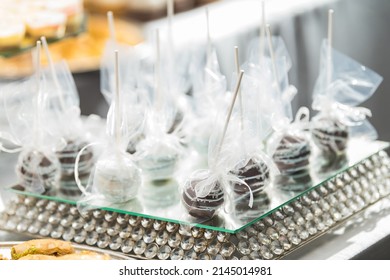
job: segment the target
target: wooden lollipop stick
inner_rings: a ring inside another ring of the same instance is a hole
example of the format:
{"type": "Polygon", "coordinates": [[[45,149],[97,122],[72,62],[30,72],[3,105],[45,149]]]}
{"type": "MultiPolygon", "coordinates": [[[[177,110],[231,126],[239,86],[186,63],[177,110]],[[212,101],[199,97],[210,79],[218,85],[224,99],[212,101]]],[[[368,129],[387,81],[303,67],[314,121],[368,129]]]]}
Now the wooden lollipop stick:
{"type": "Polygon", "coordinates": [[[156,56],[155,60],[154,79],[155,99],[155,105],[157,110],[161,109],[162,104],[161,87],[161,59],[160,40],[160,36],[159,29],[156,30],[155,39],[155,48],[156,56]]]}
{"type": "Polygon", "coordinates": [[[265,51],[265,40],[266,34],[265,36],[266,30],[265,32],[266,27],[265,10],[265,1],[263,0],[261,2],[261,15],[260,34],[260,39],[259,44],[260,42],[259,49],[259,64],[261,65],[262,63],[265,51]]]}
{"type": "Polygon", "coordinates": [[[169,73],[168,77],[170,82],[171,83],[174,78],[174,69],[175,49],[173,37],[173,27],[174,7],[174,0],[167,0],[167,9],[168,29],[168,48],[167,55],[168,57],[167,66],[169,73]]]}
{"type": "Polygon", "coordinates": [[[34,107],[35,105],[34,120],[34,144],[37,148],[41,142],[41,116],[40,112],[41,96],[41,67],[40,63],[41,59],[41,42],[37,40],[36,47],[36,57],[35,70],[37,86],[37,95],[36,97],[34,107]]]}
{"type": "Polygon", "coordinates": [[[327,89],[329,87],[332,81],[332,55],[333,35],[333,18],[334,10],[330,9],[328,12],[328,33],[327,56],[327,61],[326,68],[327,66],[326,72],[327,70],[326,75],[327,79],[326,81],[327,85],[327,89]]]}
{"type": "Polygon", "coordinates": [[[37,41],[36,44],[36,61],[35,70],[37,82],[38,88],[38,92],[40,91],[40,87],[41,71],[41,67],[40,63],[41,59],[41,41],[37,41]]]}
{"type": "Polygon", "coordinates": [[[121,121],[121,110],[120,101],[121,103],[120,96],[120,81],[119,74],[120,76],[119,67],[119,54],[118,50],[114,50],[115,56],[115,123],[115,139],[117,146],[118,147],[119,147],[121,139],[120,131],[121,121]]]}
{"type": "Polygon", "coordinates": [[[273,48],[272,39],[272,35],[270,27],[270,26],[268,23],[266,30],[267,32],[268,44],[270,52],[272,64],[272,69],[277,88],[278,93],[281,94],[281,91],[279,81],[279,75],[277,70],[276,63],[275,53],[273,48]]]}
{"type": "Polygon", "coordinates": [[[110,38],[115,41],[116,40],[116,36],[114,20],[113,12],[112,11],[108,11],[107,13],[108,23],[109,28],[110,38]]]}
{"type": "Polygon", "coordinates": [[[64,99],[62,90],[58,80],[54,66],[54,63],[51,56],[46,38],[43,36],[42,35],[41,40],[46,57],[47,58],[50,70],[57,92],[60,101],[60,105],[62,109],[62,110],[66,110],[66,107],[64,99]]]}
{"type": "Polygon", "coordinates": [[[212,45],[211,40],[210,29],[209,12],[208,7],[205,7],[206,23],[207,41],[207,62],[208,64],[210,63],[211,59],[211,53],[212,45]]]}
{"type": "Polygon", "coordinates": [[[168,25],[168,29],[169,35],[171,38],[172,34],[173,26],[174,6],[174,1],[172,0],[167,0],[167,9],[168,25]]]}
{"type": "Polygon", "coordinates": [[[241,70],[239,75],[237,83],[235,89],[232,101],[231,102],[228,113],[223,130],[222,136],[218,146],[218,149],[216,157],[218,159],[219,156],[221,151],[224,139],[226,135],[227,130],[230,120],[234,106],[238,93],[240,88],[241,82],[244,72],[245,71],[241,70]]]}
{"type": "MultiPolygon", "coordinates": [[[[241,131],[243,131],[244,122],[243,111],[243,102],[242,97],[241,90],[239,90],[239,98],[240,116],[240,123],[241,131]]],[[[235,62],[237,74],[237,78],[239,78],[240,74],[240,70],[239,55],[239,51],[237,46],[234,47],[235,53],[235,62]]]]}

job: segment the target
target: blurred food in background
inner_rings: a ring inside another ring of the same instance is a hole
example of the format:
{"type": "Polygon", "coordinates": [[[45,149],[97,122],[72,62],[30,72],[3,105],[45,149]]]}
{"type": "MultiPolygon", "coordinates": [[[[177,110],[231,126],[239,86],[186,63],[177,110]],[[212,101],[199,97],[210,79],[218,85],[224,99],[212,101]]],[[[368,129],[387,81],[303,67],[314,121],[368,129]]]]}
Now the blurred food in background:
{"type": "MultiPolygon", "coordinates": [[[[66,59],[72,72],[84,72],[98,69],[102,52],[109,34],[107,19],[106,15],[89,15],[87,18],[86,31],[76,36],[64,39],[57,42],[51,43],[49,47],[54,61],[58,61],[62,59],[66,59]]],[[[30,52],[24,52],[20,54],[9,58],[4,57],[0,57],[0,78],[13,78],[27,75],[32,73],[32,61],[30,52]]],[[[118,42],[134,45],[143,41],[141,29],[136,23],[120,19],[115,19],[116,34],[118,42]]],[[[43,56],[42,61],[45,65],[45,56],[43,56]]]]}

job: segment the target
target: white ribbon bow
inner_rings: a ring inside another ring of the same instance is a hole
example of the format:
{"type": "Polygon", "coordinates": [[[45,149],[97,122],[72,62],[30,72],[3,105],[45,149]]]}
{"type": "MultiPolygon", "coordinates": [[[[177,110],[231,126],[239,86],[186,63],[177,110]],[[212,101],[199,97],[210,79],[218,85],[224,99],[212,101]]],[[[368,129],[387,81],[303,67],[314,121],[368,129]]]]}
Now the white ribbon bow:
{"type": "Polygon", "coordinates": [[[366,118],[372,116],[371,110],[367,108],[363,107],[355,107],[343,104],[325,96],[318,96],[314,102],[313,109],[320,111],[333,116],[343,124],[347,126],[357,126],[361,125],[366,118]]]}

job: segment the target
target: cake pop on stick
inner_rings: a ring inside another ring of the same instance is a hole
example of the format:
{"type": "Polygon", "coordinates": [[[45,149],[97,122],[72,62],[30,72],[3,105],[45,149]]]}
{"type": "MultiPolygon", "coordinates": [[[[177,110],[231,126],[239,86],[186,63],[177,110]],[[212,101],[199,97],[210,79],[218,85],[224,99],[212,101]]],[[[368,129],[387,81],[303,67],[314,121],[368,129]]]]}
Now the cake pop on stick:
{"type": "MultiPolygon", "coordinates": [[[[325,116],[321,119],[317,119],[313,120],[312,135],[314,142],[320,149],[322,156],[327,159],[322,165],[322,170],[331,169],[339,169],[335,164],[341,166],[345,164],[345,151],[347,147],[348,133],[348,127],[332,116],[325,116]]],[[[333,54],[332,56],[333,34],[333,17],[334,11],[331,9],[328,10],[328,27],[326,49],[326,81],[325,88],[329,89],[332,82],[333,54]]]]}
{"type": "Polygon", "coordinates": [[[4,101],[6,115],[10,125],[12,138],[7,138],[10,140],[17,140],[12,143],[21,147],[10,151],[21,151],[19,155],[16,167],[16,172],[19,183],[26,191],[35,193],[54,194],[58,188],[60,173],[60,166],[58,160],[53,151],[58,144],[59,138],[48,133],[47,119],[48,107],[47,100],[43,97],[44,93],[47,89],[47,84],[40,65],[41,49],[41,43],[39,40],[33,56],[35,71],[35,75],[20,82],[11,83],[5,87],[4,92],[5,96],[4,101]]]}
{"type": "Polygon", "coordinates": [[[287,69],[285,61],[283,66],[283,58],[281,65],[277,66],[274,48],[272,42],[271,26],[267,25],[266,34],[267,34],[268,48],[270,53],[272,70],[274,81],[275,89],[274,93],[276,97],[275,101],[274,113],[272,119],[272,124],[274,132],[267,144],[269,153],[273,155],[273,159],[280,173],[279,175],[275,176],[275,185],[286,190],[300,190],[308,187],[311,181],[309,164],[310,150],[310,142],[304,131],[308,128],[308,114],[309,112],[307,108],[301,108],[298,112],[295,122],[293,122],[291,106],[291,99],[296,95],[296,90],[293,86],[288,86],[282,90],[280,82],[280,75],[287,76],[287,69]]]}
{"type": "MultiPolygon", "coordinates": [[[[238,148],[233,151],[236,158],[233,166],[229,172],[242,180],[232,183],[232,187],[234,203],[233,204],[235,214],[241,218],[251,218],[258,213],[258,211],[265,208],[269,202],[267,195],[264,191],[270,181],[270,177],[271,169],[275,170],[274,166],[271,159],[262,149],[261,141],[262,141],[260,130],[258,126],[261,116],[259,112],[251,115],[247,111],[248,106],[244,106],[242,95],[243,90],[240,90],[240,107],[238,111],[240,123],[240,133],[236,140],[238,148]],[[253,207],[249,207],[251,196],[254,200],[253,207]]],[[[235,52],[236,68],[237,72],[241,71],[238,58],[238,48],[235,46],[235,52]]],[[[256,101],[256,93],[250,89],[252,95],[256,101]]],[[[259,105],[256,109],[260,110],[259,105]]]]}
{"type": "MultiPolygon", "coordinates": [[[[107,133],[111,140],[106,145],[102,154],[97,161],[92,177],[91,184],[85,189],[81,184],[77,184],[85,196],[81,203],[102,197],[105,202],[112,203],[122,203],[135,198],[139,188],[142,184],[142,178],[141,171],[135,164],[131,155],[126,152],[129,135],[128,125],[121,98],[119,63],[119,56],[118,51],[115,51],[115,98],[110,107],[107,119],[107,133]]],[[[137,127],[137,124],[132,125],[137,127]]]]}
{"type": "MultiPolygon", "coordinates": [[[[190,215],[202,221],[210,220],[214,216],[216,212],[223,204],[225,200],[225,191],[229,184],[230,180],[233,176],[229,176],[226,164],[227,162],[225,156],[228,153],[222,152],[228,127],[239,90],[244,71],[241,71],[237,82],[233,96],[224,124],[222,132],[219,136],[218,132],[216,137],[210,139],[211,142],[209,156],[209,169],[195,171],[185,183],[183,188],[182,197],[182,203],[190,215]]],[[[253,200],[248,203],[252,204],[253,200]]]]}
{"type": "MultiPolygon", "coordinates": [[[[63,147],[59,148],[56,153],[61,164],[61,171],[60,190],[63,194],[73,196],[79,195],[80,193],[75,182],[74,170],[76,157],[82,148],[88,144],[87,136],[81,118],[79,103],[79,98],[74,81],[65,61],[55,64],[52,59],[45,36],[41,39],[48,63],[49,69],[46,81],[52,81],[52,87],[46,92],[47,97],[51,104],[52,118],[53,123],[52,127],[52,131],[56,131],[60,135],[64,142],[63,147]]],[[[85,182],[88,178],[94,162],[93,150],[89,148],[84,150],[79,161],[79,178],[85,182]]]]}
{"type": "Polygon", "coordinates": [[[177,162],[182,151],[182,147],[178,135],[174,133],[169,133],[173,121],[172,114],[175,110],[172,99],[173,97],[167,88],[163,86],[162,75],[162,70],[160,42],[160,35],[159,30],[156,30],[155,39],[155,54],[153,98],[149,107],[144,133],[145,137],[137,144],[138,158],[138,163],[146,179],[153,181],[167,180],[172,178],[176,170],[177,162]]]}
{"type": "Polygon", "coordinates": [[[383,79],[375,72],[334,49],[332,46],[333,42],[333,10],[328,10],[328,40],[324,40],[321,50],[320,65],[320,72],[314,88],[312,108],[319,112],[313,119],[311,125],[311,133],[314,144],[317,149],[316,164],[316,168],[323,174],[337,170],[344,166],[346,162],[346,150],[350,139],[364,139],[369,140],[376,139],[377,135],[375,128],[370,124],[366,118],[371,115],[370,109],[362,108],[357,106],[372,96],[372,95],[383,79]]]}

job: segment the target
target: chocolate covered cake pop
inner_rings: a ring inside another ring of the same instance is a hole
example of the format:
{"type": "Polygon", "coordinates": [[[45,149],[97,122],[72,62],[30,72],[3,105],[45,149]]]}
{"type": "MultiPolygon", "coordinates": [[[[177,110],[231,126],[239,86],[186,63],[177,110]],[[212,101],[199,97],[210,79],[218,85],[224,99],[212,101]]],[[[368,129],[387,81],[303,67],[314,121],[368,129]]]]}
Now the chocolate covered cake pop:
{"type": "Polygon", "coordinates": [[[320,159],[319,170],[322,173],[340,169],[341,167],[345,165],[347,161],[346,152],[347,145],[349,137],[348,127],[337,120],[329,118],[321,118],[313,122],[311,132],[313,141],[315,145],[319,148],[321,160],[320,159]]]}
{"type": "Polygon", "coordinates": [[[286,188],[290,190],[299,188],[301,184],[303,186],[311,181],[309,166],[309,158],[311,153],[310,144],[305,137],[301,136],[287,134],[282,138],[277,147],[273,156],[273,159],[280,172],[280,176],[277,176],[276,180],[282,188],[286,188]]]}
{"type": "Polygon", "coordinates": [[[347,145],[348,137],[348,127],[337,120],[329,118],[322,118],[313,122],[312,130],[311,131],[314,142],[320,149],[324,154],[328,154],[331,156],[345,153],[347,145]]]}
{"type": "Polygon", "coordinates": [[[204,220],[208,220],[212,218],[217,210],[224,202],[224,191],[219,182],[216,182],[215,185],[206,196],[202,197],[197,196],[195,189],[197,185],[200,181],[196,180],[188,181],[184,187],[184,190],[182,194],[182,200],[184,205],[188,211],[190,215],[196,218],[204,220]]]}
{"type": "MultiPolygon", "coordinates": [[[[56,152],[61,165],[60,191],[67,195],[76,195],[81,194],[75,182],[74,169],[77,156],[83,147],[87,145],[87,143],[82,141],[77,141],[69,140],[63,150],[56,152]]],[[[91,170],[93,166],[93,153],[92,148],[88,147],[83,152],[80,156],[78,164],[79,179],[83,182],[87,181],[89,177],[91,170]]]]}
{"type": "Polygon", "coordinates": [[[237,194],[242,195],[247,193],[252,192],[253,196],[263,191],[265,187],[268,183],[270,175],[270,170],[266,163],[260,159],[256,158],[251,158],[247,163],[241,162],[237,165],[231,173],[235,175],[240,179],[244,181],[248,186],[245,185],[241,183],[233,183],[233,191],[237,194]],[[251,189],[249,191],[248,187],[251,189]],[[245,166],[241,165],[245,164],[245,166]]]}
{"type": "Polygon", "coordinates": [[[30,150],[26,151],[22,151],[19,156],[18,161],[16,167],[16,174],[20,180],[20,184],[28,191],[39,192],[46,194],[52,194],[59,185],[60,171],[60,165],[57,158],[54,154],[44,153],[40,151],[36,150],[30,150]]]}
{"type": "MultiPolygon", "coordinates": [[[[200,219],[207,220],[211,219],[215,214],[218,208],[222,206],[225,200],[225,187],[228,181],[226,162],[223,152],[223,145],[230,119],[232,114],[235,101],[237,97],[244,71],[241,71],[238,79],[234,93],[220,138],[215,134],[215,138],[211,137],[210,144],[216,143],[215,149],[215,153],[209,153],[209,170],[198,170],[196,174],[193,174],[191,179],[187,180],[184,186],[184,190],[182,194],[182,201],[188,212],[192,216],[200,219]],[[220,140],[218,141],[211,141],[213,140],[220,140]]],[[[218,128],[214,131],[218,132],[218,128]]]]}

